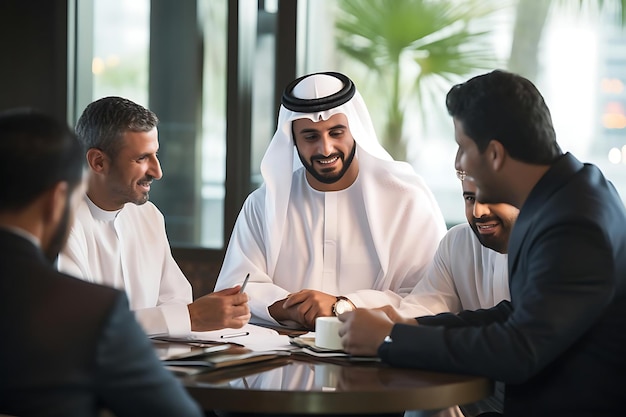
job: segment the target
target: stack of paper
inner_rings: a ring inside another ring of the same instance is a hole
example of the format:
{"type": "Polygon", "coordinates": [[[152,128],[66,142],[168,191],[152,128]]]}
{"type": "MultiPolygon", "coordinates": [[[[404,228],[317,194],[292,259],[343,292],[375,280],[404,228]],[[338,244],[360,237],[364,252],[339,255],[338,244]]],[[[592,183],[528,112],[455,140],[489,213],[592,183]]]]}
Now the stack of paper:
{"type": "Polygon", "coordinates": [[[274,330],[249,324],[239,329],[225,329],[217,331],[203,332],[193,332],[188,338],[154,338],[153,340],[158,356],[166,367],[177,374],[190,375],[211,370],[269,360],[284,356],[288,356],[293,347],[289,343],[288,336],[280,335],[274,330]]]}

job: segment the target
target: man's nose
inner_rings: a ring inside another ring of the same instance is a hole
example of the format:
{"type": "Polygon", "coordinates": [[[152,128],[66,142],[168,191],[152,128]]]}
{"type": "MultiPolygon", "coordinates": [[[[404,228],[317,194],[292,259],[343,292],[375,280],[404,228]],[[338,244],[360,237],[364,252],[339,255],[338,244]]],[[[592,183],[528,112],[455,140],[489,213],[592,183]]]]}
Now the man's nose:
{"type": "Polygon", "coordinates": [[[488,216],[490,214],[490,210],[488,206],[488,205],[477,202],[475,202],[473,210],[473,216],[476,218],[480,218],[484,216],[488,216]]]}
{"type": "Polygon", "coordinates": [[[161,168],[160,163],[156,155],[154,155],[151,159],[149,169],[147,173],[149,175],[155,179],[157,180],[161,179],[163,174],[161,168]]]}
{"type": "Polygon", "coordinates": [[[326,136],[322,137],[322,138],[319,143],[320,148],[319,149],[320,154],[327,156],[331,155],[334,151],[334,146],[333,141],[330,137],[326,136]]]}

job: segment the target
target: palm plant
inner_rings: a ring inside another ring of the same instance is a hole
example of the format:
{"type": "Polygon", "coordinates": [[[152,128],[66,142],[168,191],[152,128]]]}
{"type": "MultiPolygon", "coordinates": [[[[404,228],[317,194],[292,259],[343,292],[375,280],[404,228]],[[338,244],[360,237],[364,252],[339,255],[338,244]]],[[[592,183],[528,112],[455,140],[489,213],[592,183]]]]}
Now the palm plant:
{"type": "Polygon", "coordinates": [[[507,2],[500,1],[470,0],[461,2],[452,0],[340,0],[335,24],[338,50],[364,65],[377,81],[378,91],[384,96],[387,117],[381,138],[382,144],[396,160],[406,160],[407,150],[403,131],[406,107],[413,99],[425,115],[425,97],[429,90],[438,84],[447,86],[464,76],[481,69],[490,69],[498,65],[493,49],[489,42],[490,30],[475,30],[476,20],[488,17],[507,2]]]}

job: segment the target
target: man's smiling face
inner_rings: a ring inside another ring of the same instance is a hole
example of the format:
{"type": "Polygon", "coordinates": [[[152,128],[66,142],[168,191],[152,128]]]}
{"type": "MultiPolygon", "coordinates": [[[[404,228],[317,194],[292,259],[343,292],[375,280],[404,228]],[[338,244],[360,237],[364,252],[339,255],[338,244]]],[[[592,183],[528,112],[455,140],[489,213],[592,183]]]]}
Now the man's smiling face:
{"type": "Polygon", "coordinates": [[[157,128],[153,129],[147,132],[125,132],[124,137],[124,144],[116,155],[110,162],[107,180],[108,191],[112,207],[105,208],[110,210],[122,208],[124,204],[130,202],[140,205],[148,201],[152,181],[162,178],[162,172],[157,154],[159,148],[157,128]]]}
{"type": "Polygon", "coordinates": [[[295,145],[300,159],[309,174],[307,178],[312,187],[321,191],[328,191],[346,188],[354,182],[358,173],[358,165],[354,160],[356,145],[355,141],[351,134],[346,116],[340,113],[332,116],[328,119],[315,122],[306,118],[294,120],[292,126],[295,145]]]}
{"type": "Polygon", "coordinates": [[[508,204],[485,204],[481,203],[476,200],[476,186],[471,180],[467,179],[462,181],[463,189],[463,197],[465,201],[465,211],[467,220],[482,245],[498,252],[503,253],[507,253],[509,240],[512,229],[519,213],[518,209],[508,204]]]}

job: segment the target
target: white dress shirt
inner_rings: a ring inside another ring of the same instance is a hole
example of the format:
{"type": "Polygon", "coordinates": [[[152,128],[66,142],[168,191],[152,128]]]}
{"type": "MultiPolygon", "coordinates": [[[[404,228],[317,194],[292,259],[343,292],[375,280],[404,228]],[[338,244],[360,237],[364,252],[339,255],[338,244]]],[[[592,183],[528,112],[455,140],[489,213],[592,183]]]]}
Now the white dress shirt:
{"type": "Polygon", "coordinates": [[[510,300],[508,277],[508,256],[497,252],[482,245],[468,224],[464,223],[452,227],[441,241],[425,278],[418,283],[410,294],[403,299],[399,309],[401,314],[408,317],[416,317],[446,312],[458,313],[463,310],[472,310],[484,308],[491,308],[503,300],[510,300]]]}

